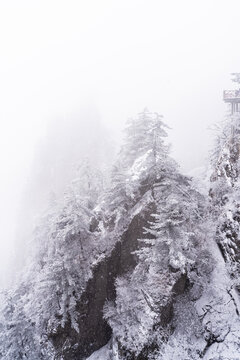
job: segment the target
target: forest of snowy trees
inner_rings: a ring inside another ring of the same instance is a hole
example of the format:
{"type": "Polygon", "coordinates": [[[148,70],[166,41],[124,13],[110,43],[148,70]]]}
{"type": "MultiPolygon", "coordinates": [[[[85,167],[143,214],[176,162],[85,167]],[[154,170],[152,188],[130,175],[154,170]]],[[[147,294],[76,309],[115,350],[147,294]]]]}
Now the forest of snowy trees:
{"type": "Polygon", "coordinates": [[[39,220],[34,232],[29,248],[28,260],[12,287],[1,294],[0,325],[0,358],[4,360],[26,359],[33,360],[85,360],[239,360],[240,356],[240,236],[240,114],[229,115],[219,129],[209,164],[211,176],[196,181],[181,173],[178,165],[171,155],[167,138],[168,128],[161,115],[145,110],[127,122],[122,146],[110,169],[98,169],[86,156],[79,165],[76,174],[60,198],[53,198],[39,220]]]}

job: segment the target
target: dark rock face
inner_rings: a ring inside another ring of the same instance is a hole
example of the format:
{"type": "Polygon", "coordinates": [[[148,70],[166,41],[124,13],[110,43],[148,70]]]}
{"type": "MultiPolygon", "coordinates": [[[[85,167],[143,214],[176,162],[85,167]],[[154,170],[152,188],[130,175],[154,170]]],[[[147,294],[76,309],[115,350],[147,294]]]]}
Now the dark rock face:
{"type": "Polygon", "coordinates": [[[111,339],[111,329],[103,317],[103,307],[107,299],[113,302],[116,298],[115,282],[116,278],[133,269],[136,265],[136,256],[131,253],[139,248],[139,243],[138,239],[143,237],[143,228],[147,226],[150,216],[154,209],[149,209],[135,216],[131,222],[127,230],[122,234],[121,238],[116,244],[109,257],[105,259],[96,266],[93,273],[93,277],[89,280],[85,291],[82,296],[80,301],[77,306],[77,310],[79,314],[78,324],[79,326],[79,334],[67,324],[64,329],[60,329],[57,333],[51,336],[52,342],[58,353],[57,358],[62,358],[68,360],[77,360],[84,359],[103,346],[111,339]]]}
{"type": "MultiPolygon", "coordinates": [[[[132,253],[139,248],[140,244],[138,239],[143,238],[143,230],[151,219],[151,215],[154,211],[153,205],[148,205],[150,206],[132,219],[127,229],[116,243],[110,255],[102,260],[94,269],[92,278],[88,281],[85,292],[83,293],[77,306],[79,333],[70,327],[70,322],[66,324],[64,328],[59,328],[56,334],[49,335],[57,352],[56,359],[75,360],[84,360],[94,352],[106,344],[111,339],[112,331],[107,322],[103,317],[103,308],[106,301],[115,301],[116,295],[115,282],[116,278],[134,269],[137,264],[137,257],[132,253]]],[[[161,322],[160,326],[165,327],[171,322],[173,314],[173,307],[175,296],[183,293],[186,288],[187,275],[176,276],[176,282],[173,287],[173,296],[165,307],[161,311],[161,322]]],[[[137,360],[148,360],[149,347],[144,349],[139,355],[131,354],[122,350],[126,359],[137,360]]],[[[154,347],[154,344],[148,346],[154,347]]]]}
{"type": "Polygon", "coordinates": [[[239,206],[232,212],[232,220],[228,219],[225,215],[225,221],[220,224],[217,229],[216,235],[216,239],[221,252],[225,261],[229,260],[240,263],[240,242],[239,238],[240,220],[240,211],[239,206]]]}
{"type": "MultiPolygon", "coordinates": [[[[174,314],[174,306],[177,296],[181,295],[187,290],[189,285],[189,281],[186,273],[177,275],[172,290],[172,295],[166,305],[159,308],[160,317],[160,321],[154,325],[155,330],[160,332],[164,328],[166,328],[170,324],[173,331],[174,327],[172,323],[171,324],[174,314]]],[[[125,348],[118,342],[118,350],[122,358],[126,360],[149,360],[149,355],[154,353],[155,351],[159,350],[159,346],[154,340],[145,346],[139,354],[137,354],[125,348]]]]}

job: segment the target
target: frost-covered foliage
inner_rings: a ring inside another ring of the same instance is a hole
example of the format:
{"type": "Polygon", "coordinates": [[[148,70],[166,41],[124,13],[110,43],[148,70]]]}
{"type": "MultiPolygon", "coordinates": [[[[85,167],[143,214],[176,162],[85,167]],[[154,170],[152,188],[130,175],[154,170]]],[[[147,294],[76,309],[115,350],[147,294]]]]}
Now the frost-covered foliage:
{"type": "Polygon", "coordinates": [[[239,247],[240,243],[238,238],[240,217],[239,215],[240,199],[240,189],[239,176],[240,164],[239,160],[240,126],[240,118],[238,112],[232,116],[227,118],[227,122],[223,126],[217,138],[218,145],[215,158],[212,160],[213,172],[211,179],[212,183],[210,191],[210,195],[212,200],[212,211],[215,216],[215,219],[217,223],[217,240],[221,248],[225,260],[230,262],[238,260],[239,256],[239,247]]]}
{"type": "MultiPolygon", "coordinates": [[[[188,281],[195,285],[191,288],[193,298],[201,296],[203,283],[207,278],[207,272],[212,270],[206,261],[209,256],[205,249],[203,236],[200,232],[200,227],[197,231],[196,225],[199,220],[199,214],[193,214],[197,210],[193,201],[192,206],[187,195],[179,191],[179,195],[182,199],[183,207],[178,208],[177,195],[175,191],[175,202],[170,201],[173,195],[170,190],[165,204],[166,208],[162,208],[162,215],[154,215],[155,222],[151,222],[150,228],[146,230],[146,236],[150,234],[150,238],[144,239],[145,245],[142,249],[138,251],[139,262],[134,271],[123,278],[119,278],[116,283],[117,296],[115,305],[107,303],[105,309],[105,315],[113,330],[114,335],[126,353],[133,353],[137,355],[141,352],[152,347],[161,347],[162,336],[166,333],[162,328],[172,319],[172,307],[175,296],[181,293],[186,289],[188,281]],[[194,268],[197,262],[201,263],[198,267],[198,277],[194,268]],[[184,196],[186,201],[184,205],[184,196]]],[[[163,192],[161,196],[167,196],[163,192]]]]}
{"type": "Polygon", "coordinates": [[[212,177],[213,181],[220,177],[224,177],[230,186],[237,177],[239,169],[238,163],[239,149],[238,142],[239,144],[240,128],[239,114],[235,113],[234,115],[226,117],[225,121],[218,125],[216,133],[215,145],[212,151],[211,158],[211,163],[214,171],[212,177]]]}
{"type": "MultiPolygon", "coordinates": [[[[238,359],[240,336],[238,288],[238,266],[235,276],[232,276],[237,265],[235,261],[239,246],[237,242],[239,231],[239,193],[238,176],[239,172],[238,153],[239,133],[237,116],[224,130],[231,138],[225,138],[218,150],[216,170],[212,178],[213,184],[210,192],[212,199],[210,207],[198,192],[192,188],[190,180],[179,173],[176,165],[168,155],[167,148],[159,149],[164,155],[158,163],[158,171],[151,174],[153,179],[151,183],[152,195],[156,210],[141,242],[142,247],[136,252],[139,260],[134,271],[116,280],[116,289],[117,295],[115,303],[107,302],[105,306],[105,316],[113,330],[113,337],[119,348],[118,355],[120,359],[142,359],[173,360],[184,359],[188,360],[207,359],[238,359]],[[216,223],[218,231],[224,238],[221,250],[226,242],[229,247],[226,251],[229,259],[235,260],[226,267],[221,254],[215,242],[216,223]],[[229,277],[228,268],[230,269],[233,280],[229,277]],[[170,329],[166,324],[171,324],[170,329]],[[225,226],[223,232],[221,226],[225,226]]],[[[140,159],[146,159],[142,154],[140,159]]]]}
{"type": "Polygon", "coordinates": [[[214,150],[215,154],[212,160],[213,173],[211,177],[210,200],[210,213],[213,217],[212,230],[216,232],[213,237],[216,242],[209,242],[209,248],[213,255],[215,262],[215,267],[211,277],[210,287],[206,285],[203,297],[196,304],[199,314],[202,310],[202,320],[204,331],[204,338],[207,343],[202,352],[202,357],[209,359],[237,359],[239,356],[239,339],[240,333],[239,312],[239,287],[240,273],[239,269],[240,241],[239,237],[240,223],[240,193],[239,172],[240,166],[239,159],[240,127],[240,118],[238,113],[227,118],[224,124],[220,129],[217,139],[217,145],[214,150]]]}
{"type": "Polygon", "coordinates": [[[240,185],[239,180],[239,138],[238,117],[231,118],[231,124],[224,127],[223,136],[219,137],[213,161],[214,170],[210,192],[211,204],[198,192],[189,178],[181,174],[175,161],[170,157],[166,129],[161,116],[146,109],[135,118],[129,120],[125,133],[125,141],[113,166],[110,179],[106,179],[85,160],[79,167],[77,177],[72,182],[61,201],[52,200],[51,206],[39,222],[31,245],[32,253],[28,264],[14,287],[3,296],[4,305],[0,314],[0,359],[63,360],[83,359],[111,339],[107,345],[90,356],[89,360],[136,360],[140,359],[161,360],[237,359],[239,352],[240,327],[239,322],[240,309],[238,296],[239,264],[240,185]],[[83,332],[96,334],[95,327],[112,331],[99,346],[91,336],[91,344],[86,344],[88,338],[83,332]],[[93,315],[88,325],[88,317],[91,311],[93,315]],[[85,345],[88,350],[80,351],[85,345]],[[81,335],[85,340],[81,344],[81,335]],[[67,346],[71,351],[65,352],[67,346]],[[222,254],[227,262],[226,267],[222,254]],[[95,308],[89,305],[95,303],[95,308]]]}
{"type": "Polygon", "coordinates": [[[102,183],[101,174],[97,171],[92,170],[86,162],[79,170],[80,177],[76,178],[65,192],[65,196],[60,203],[52,203],[50,208],[42,218],[35,232],[35,237],[31,244],[34,249],[28,264],[19,278],[14,288],[5,297],[5,308],[2,312],[2,326],[0,346],[2,357],[7,360],[26,358],[37,359],[50,359],[54,351],[48,339],[60,329],[65,327],[67,323],[78,333],[78,315],[76,309],[76,305],[82,293],[87,280],[91,277],[91,267],[99,252],[100,245],[97,231],[91,231],[91,223],[93,216],[93,209],[96,205],[97,197],[102,189],[102,183]]]}
{"type": "Polygon", "coordinates": [[[0,345],[3,359],[9,359],[21,357],[44,359],[51,358],[54,351],[50,339],[57,336],[60,331],[66,331],[71,327],[76,333],[79,331],[77,305],[88,281],[92,275],[92,270],[96,264],[109,254],[115,243],[131,221],[141,210],[153,201],[149,191],[155,174],[159,169],[159,154],[164,157],[167,148],[163,143],[162,138],[166,136],[163,123],[160,116],[144,110],[138,117],[130,122],[126,132],[126,141],[113,168],[110,188],[104,192],[104,180],[100,172],[92,168],[87,160],[78,167],[78,177],[72,181],[71,185],[66,191],[63,199],[57,203],[53,198],[50,208],[42,218],[35,232],[35,236],[31,245],[33,249],[29,263],[12,292],[6,295],[6,309],[10,307],[12,312],[3,311],[1,336],[2,340],[0,345]],[[18,325],[24,327],[24,331],[18,332],[18,325]],[[19,333],[19,337],[15,336],[13,332],[19,333]],[[161,153],[157,150],[161,148],[161,153]]]}
{"type": "Polygon", "coordinates": [[[169,147],[165,144],[164,139],[167,135],[165,130],[167,126],[162,122],[162,116],[156,113],[151,113],[146,109],[136,117],[129,120],[125,132],[125,140],[112,171],[111,186],[108,192],[104,197],[102,205],[104,209],[105,217],[110,216],[117,222],[119,218],[123,218],[127,214],[128,210],[135,206],[145,192],[150,189],[156,178],[163,170],[161,167],[169,147]]]}
{"type": "MultiPolygon", "coordinates": [[[[113,334],[120,346],[123,359],[131,354],[139,355],[148,351],[150,356],[150,348],[160,348],[162,342],[165,335],[165,327],[172,317],[173,303],[175,296],[183,292],[190,282],[195,284],[192,290],[195,297],[201,296],[203,283],[207,277],[207,273],[211,270],[206,261],[209,256],[205,246],[206,234],[203,230],[203,221],[205,205],[203,197],[191,187],[190,180],[179,173],[176,163],[170,158],[168,148],[163,141],[158,141],[159,146],[155,146],[154,142],[149,143],[149,147],[144,148],[139,140],[138,145],[140,149],[145,149],[145,155],[140,152],[139,158],[132,162],[136,164],[141,163],[141,169],[147,169],[148,181],[156,211],[152,216],[152,220],[145,230],[145,237],[140,239],[141,247],[136,253],[138,257],[138,263],[133,272],[117,279],[116,284],[117,297],[115,303],[106,303],[105,310],[105,316],[113,330],[113,334]],[[198,277],[194,269],[198,261],[198,277]]],[[[146,117],[143,131],[148,134],[148,123],[146,117]]],[[[131,149],[133,139],[129,136],[129,148],[131,149]]],[[[141,140],[140,129],[138,135],[141,140]]],[[[167,136],[164,131],[162,137],[167,136]]]]}

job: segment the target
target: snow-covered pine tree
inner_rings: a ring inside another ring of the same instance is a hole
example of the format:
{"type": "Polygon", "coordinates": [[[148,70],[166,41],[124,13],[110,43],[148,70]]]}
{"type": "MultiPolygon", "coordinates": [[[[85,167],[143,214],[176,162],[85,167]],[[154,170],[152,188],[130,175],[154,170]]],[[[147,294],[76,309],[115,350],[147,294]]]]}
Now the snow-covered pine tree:
{"type": "Polygon", "coordinates": [[[240,166],[239,157],[240,153],[240,149],[239,145],[240,141],[240,117],[238,112],[232,115],[227,117],[217,136],[216,145],[213,152],[214,154],[212,161],[213,173],[211,177],[211,185],[210,194],[212,205],[212,209],[217,225],[216,235],[219,246],[226,261],[230,264],[237,266],[240,258],[240,242],[238,238],[240,219],[240,181],[239,183],[240,166]]]}
{"type": "Polygon", "coordinates": [[[158,165],[163,162],[165,157],[169,150],[169,146],[165,144],[165,139],[167,135],[166,130],[167,127],[162,120],[162,116],[157,113],[151,113],[145,108],[137,117],[128,120],[127,126],[125,130],[125,137],[124,142],[112,171],[112,179],[110,189],[104,199],[105,206],[104,209],[106,214],[113,213],[116,219],[123,218],[129,210],[133,208],[142,197],[146,193],[151,189],[153,184],[157,178],[161,176],[162,168],[158,165]]]}
{"type": "MultiPolygon", "coordinates": [[[[48,339],[57,339],[60,332],[70,333],[69,327],[78,333],[78,316],[82,316],[76,312],[76,305],[92,272],[92,268],[99,260],[105,249],[111,249],[133,219],[142,209],[153,202],[152,184],[157,174],[157,169],[156,165],[167,149],[163,139],[166,135],[163,123],[160,116],[144,110],[137,118],[131,121],[127,131],[128,136],[113,170],[111,190],[102,196],[100,203],[97,207],[98,196],[103,190],[101,176],[86,163],[80,166],[78,178],[73,181],[62,202],[54,205],[44,218],[36,231],[36,238],[32,245],[36,250],[28,270],[21,281],[20,288],[31,279],[31,286],[26,290],[24,297],[20,296],[16,301],[17,306],[22,303],[25,311],[24,316],[31,323],[33,338],[37,338],[38,344],[42,344],[38,353],[34,341],[31,346],[27,346],[26,354],[33,358],[40,355],[46,358],[53,349],[48,339]],[[113,226],[114,231],[112,234],[109,219],[114,213],[113,226]]],[[[17,345],[14,339],[6,358],[11,359],[17,345]]],[[[7,323],[2,323],[8,339],[13,340],[7,328],[7,323]]],[[[66,348],[68,344],[62,343],[60,349],[66,348]]],[[[20,313],[15,311],[14,315],[17,320],[20,313]]],[[[17,293],[18,285],[15,291],[17,293]]]]}
{"type": "Polygon", "coordinates": [[[140,177],[146,176],[149,183],[157,176],[157,173],[160,169],[159,164],[168,152],[169,148],[164,141],[167,136],[166,130],[167,126],[162,120],[162,116],[157,113],[151,113],[145,108],[143,112],[139,114],[137,118],[129,120],[125,132],[126,136],[124,145],[120,153],[120,155],[125,165],[127,165],[130,170],[128,175],[132,176],[132,180],[139,180],[139,183],[145,179],[140,177]]]}
{"type": "Polygon", "coordinates": [[[91,228],[92,218],[94,217],[93,210],[96,204],[97,196],[102,192],[102,181],[100,172],[92,169],[86,162],[79,169],[78,173],[79,177],[74,180],[68,188],[62,201],[53,203],[42,219],[35,231],[35,237],[31,244],[32,249],[29,263],[24,269],[14,289],[5,296],[5,309],[2,313],[1,344],[1,349],[2,358],[7,360],[18,359],[52,359],[55,351],[50,340],[66,327],[71,327],[73,331],[78,332],[78,314],[76,310],[77,303],[91,274],[91,266],[100,250],[99,238],[91,228]]]}
{"type": "MultiPolygon", "coordinates": [[[[183,292],[189,283],[195,283],[191,290],[193,298],[200,297],[204,279],[210,271],[207,261],[209,255],[206,250],[204,242],[204,233],[201,226],[203,222],[205,202],[202,196],[191,187],[190,179],[180,174],[176,163],[169,155],[169,149],[164,143],[163,138],[167,136],[165,130],[162,131],[162,120],[157,115],[152,117],[148,124],[143,121],[147,144],[138,145],[141,150],[138,158],[131,162],[132,166],[130,172],[134,168],[134,175],[138,174],[135,165],[139,163],[142,170],[138,175],[137,180],[140,187],[148,184],[155,210],[149,225],[145,230],[145,236],[141,241],[140,249],[136,251],[138,258],[138,263],[133,272],[117,279],[116,284],[117,297],[115,304],[107,303],[105,307],[105,316],[113,330],[113,335],[121,348],[119,352],[123,359],[131,359],[141,355],[145,358],[150,354],[150,349],[157,349],[166,334],[166,329],[163,329],[171,319],[174,296],[183,292]],[[196,275],[195,268],[197,262],[201,277],[196,275]]],[[[127,149],[131,149],[130,155],[134,153],[134,137],[129,136],[129,144],[125,148],[127,158],[127,149]]],[[[149,118],[149,114],[143,113],[141,119],[149,118]]]]}
{"type": "MultiPolygon", "coordinates": [[[[120,354],[138,355],[147,349],[156,349],[168,332],[166,328],[171,317],[174,297],[184,291],[188,283],[195,282],[191,289],[193,298],[200,296],[201,288],[196,272],[204,273],[206,256],[201,256],[203,251],[202,242],[203,236],[197,236],[202,214],[202,197],[191,188],[189,180],[180,174],[175,163],[169,156],[169,146],[165,144],[166,128],[160,115],[145,110],[135,118],[129,121],[124,144],[112,172],[111,188],[99,198],[99,194],[103,192],[101,176],[86,163],[79,168],[78,178],[73,181],[60,205],[55,202],[37,229],[35,240],[32,245],[37,249],[28,268],[13,293],[7,297],[6,310],[13,309],[10,326],[7,318],[2,321],[1,335],[4,339],[1,351],[3,359],[21,358],[17,351],[22,355],[32,359],[73,359],[86,356],[103,344],[91,335],[91,331],[106,330],[107,325],[102,316],[102,309],[105,299],[116,300],[115,306],[106,306],[105,314],[113,332],[113,343],[120,346],[120,354]],[[19,338],[14,337],[22,323],[25,329],[19,338]],[[86,287],[91,282],[91,291],[87,293],[86,287]],[[115,289],[114,282],[118,274],[122,275],[117,280],[115,289]],[[200,257],[196,261],[196,251],[200,257]],[[98,288],[101,283],[104,289],[98,288]]],[[[110,338],[102,337],[103,341],[110,338]]]]}

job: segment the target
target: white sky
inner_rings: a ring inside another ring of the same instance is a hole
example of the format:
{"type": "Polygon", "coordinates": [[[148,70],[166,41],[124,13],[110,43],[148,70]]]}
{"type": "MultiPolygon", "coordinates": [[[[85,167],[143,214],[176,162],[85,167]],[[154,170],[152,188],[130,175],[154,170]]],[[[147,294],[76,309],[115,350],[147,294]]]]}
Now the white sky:
{"type": "Polygon", "coordinates": [[[0,271],[4,274],[12,248],[16,221],[16,211],[24,184],[28,181],[30,165],[33,158],[35,144],[44,135],[47,124],[58,116],[73,112],[86,103],[95,106],[99,111],[106,125],[111,129],[113,136],[117,137],[127,118],[139,112],[146,106],[153,111],[157,111],[163,114],[167,123],[172,127],[171,140],[174,144],[173,153],[185,171],[200,166],[204,163],[210,144],[209,126],[223,117],[225,109],[222,99],[222,89],[232,87],[229,74],[240,70],[239,24],[240,0],[108,0],[0,0],[0,119],[1,123],[0,140],[0,162],[1,166],[0,187],[0,265],[0,271]]]}

